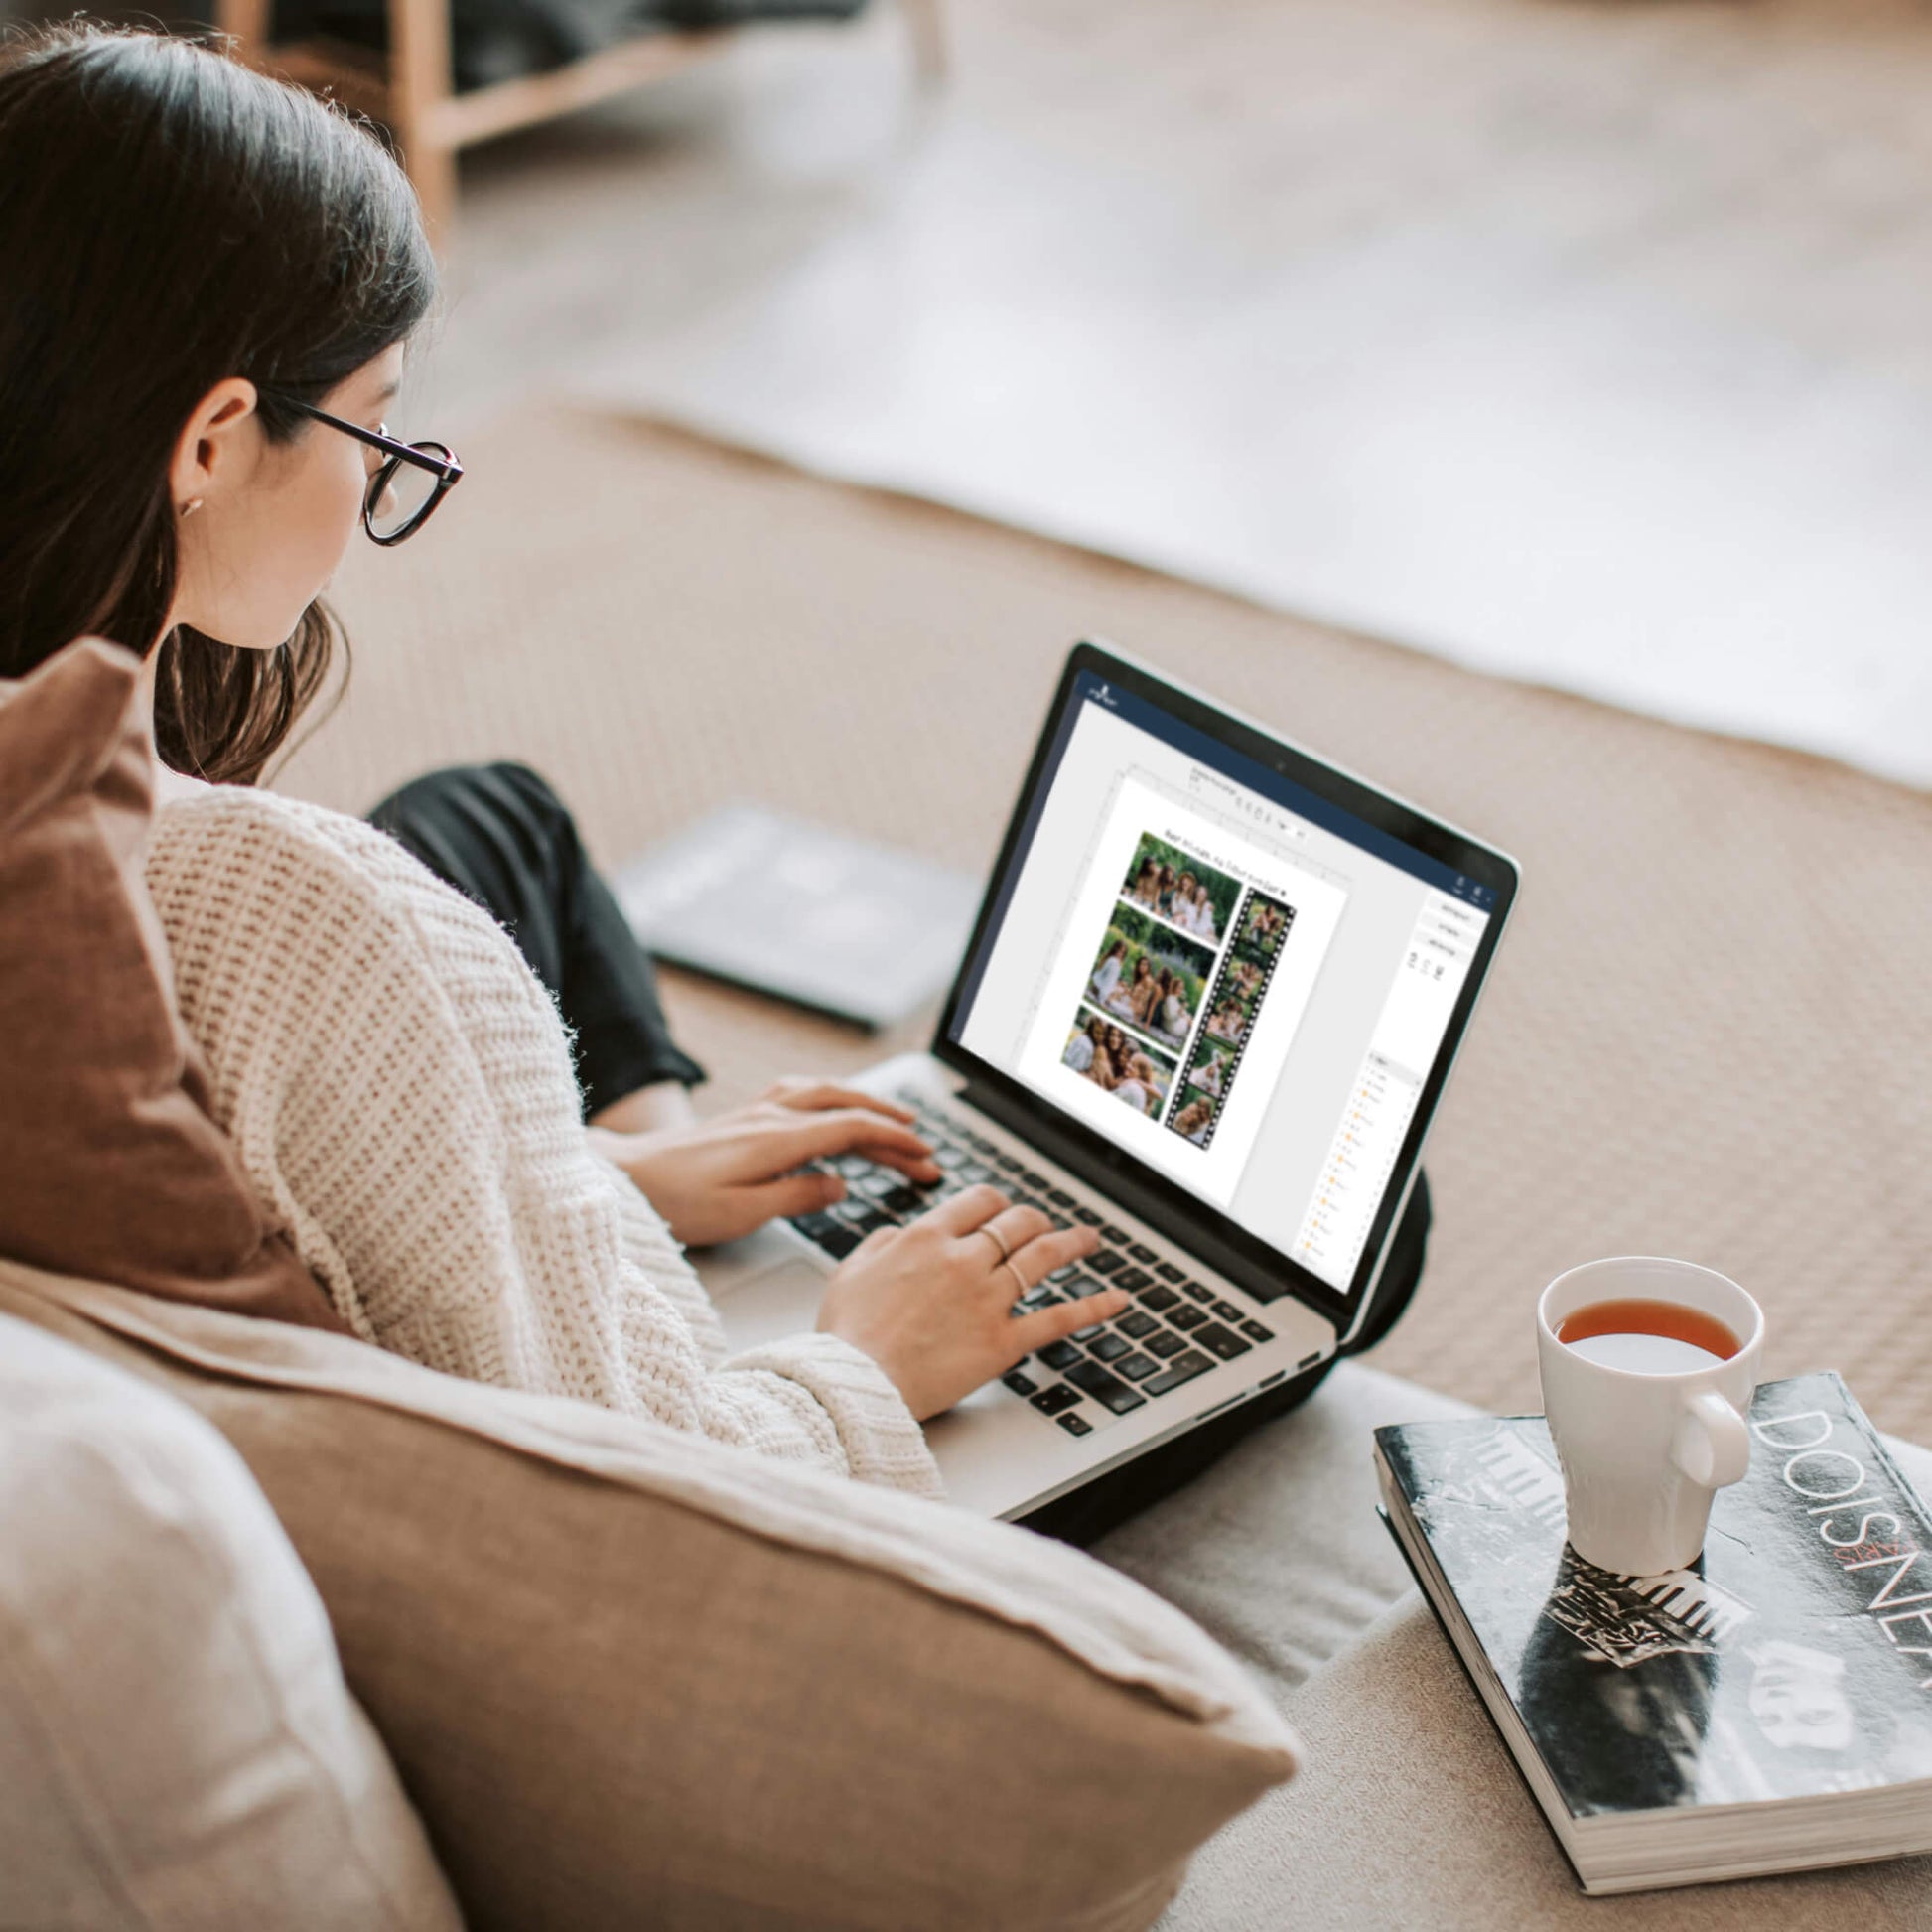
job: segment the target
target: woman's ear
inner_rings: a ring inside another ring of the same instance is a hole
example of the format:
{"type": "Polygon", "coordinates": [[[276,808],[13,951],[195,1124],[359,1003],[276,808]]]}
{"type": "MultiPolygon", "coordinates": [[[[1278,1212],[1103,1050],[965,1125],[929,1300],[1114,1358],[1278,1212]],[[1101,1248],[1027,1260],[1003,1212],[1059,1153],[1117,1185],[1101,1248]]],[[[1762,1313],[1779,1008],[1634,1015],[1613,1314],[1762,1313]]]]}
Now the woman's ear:
{"type": "Polygon", "coordinates": [[[177,441],[169,467],[169,488],[179,514],[201,506],[207,497],[245,481],[252,469],[257,447],[252,434],[258,397],[255,385],[242,377],[227,377],[212,387],[192,412],[177,441]]]}

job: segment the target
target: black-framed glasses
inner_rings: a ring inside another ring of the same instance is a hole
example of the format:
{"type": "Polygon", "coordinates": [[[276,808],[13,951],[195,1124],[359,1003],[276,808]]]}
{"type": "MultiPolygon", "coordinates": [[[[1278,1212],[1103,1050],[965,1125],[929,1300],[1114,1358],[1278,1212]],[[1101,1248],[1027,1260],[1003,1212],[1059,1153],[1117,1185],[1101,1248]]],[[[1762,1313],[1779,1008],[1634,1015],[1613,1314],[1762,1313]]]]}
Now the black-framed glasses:
{"type": "Polygon", "coordinates": [[[404,443],[380,431],[371,431],[298,399],[282,398],[303,414],[383,453],[385,459],[371,477],[363,506],[363,527],[372,541],[387,548],[401,543],[421,528],[465,471],[452,449],[437,440],[404,443]]]}

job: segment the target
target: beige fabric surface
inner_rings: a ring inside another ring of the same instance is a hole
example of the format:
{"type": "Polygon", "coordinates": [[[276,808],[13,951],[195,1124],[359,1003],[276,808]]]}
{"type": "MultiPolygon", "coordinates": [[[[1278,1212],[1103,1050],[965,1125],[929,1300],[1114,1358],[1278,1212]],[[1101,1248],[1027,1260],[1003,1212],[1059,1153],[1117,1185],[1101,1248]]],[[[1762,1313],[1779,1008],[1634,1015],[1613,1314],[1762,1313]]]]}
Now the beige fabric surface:
{"type": "MultiPolygon", "coordinates": [[[[1287,1795],[1267,1797],[1203,1849],[1160,1932],[1272,1932],[1302,1926],[1352,1932],[1924,1932],[1932,1923],[1932,1857],[1718,1885],[1598,1898],[1585,1896],[1448,1640],[1419,1595],[1411,1590],[1355,1647],[1290,1697],[1285,1707],[1307,1742],[1310,1768],[1287,1795]]],[[[1932,1452],[1894,1443],[1901,1467],[1932,1496],[1932,1452]]]]}
{"type": "MultiPolygon", "coordinates": [[[[1525,865],[1526,890],[1429,1148],[1439,1217],[1423,1293],[1377,1364],[1486,1407],[1537,1407],[1530,1307],[1554,1273],[1619,1251],[1676,1253],[1733,1273],[1769,1312],[1766,1375],[1836,1366],[1883,1428],[1932,1437],[1931,1008],[1922,986],[1932,942],[1932,799],[1797,755],[1704,736],[1458,669],[932,507],[834,484],[637,424],[535,412],[508,416],[463,450],[467,479],[425,534],[394,553],[357,546],[337,598],[358,647],[351,699],[287,769],[288,788],[354,810],[427,765],[511,755],[543,766],[579,812],[596,857],[610,865],[727,798],[759,797],[978,869],[990,864],[1065,649],[1081,633],[1110,638],[1505,846],[1525,865]]],[[[880,1043],[763,1002],[678,980],[669,1005],[722,1099],[788,1068],[853,1068],[880,1043]]],[[[1497,596],[1509,594],[1507,533],[1495,554],[1497,596]]]]}
{"type": "Polygon", "coordinates": [[[559,1398],[494,1390],[436,1374],[350,1339],[219,1314],[0,1263],[0,1308],[167,1387],[230,1438],[275,1509],[327,1605],[347,1679],[400,1768],[471,1924],[479,1928],[693,1926],[1136,1927],[1158,1916],[1195,1846],[1296,1767],[1293,1739],[1256,1684],[1175,1610],[1107,1567],[1026,1532],[559,1398]]]}
{"type": "Polygon", "coordinates": [[[241,1461],[213,1428],[145,1383],[43,1330],[0,1314],[0,1926],[85,1932],[253,1932],[296,1925],[317,1932],[459,1932],[460,1918],[422,1829],[379,1739],[347,1691],[319,1595],[241,1461]]]}

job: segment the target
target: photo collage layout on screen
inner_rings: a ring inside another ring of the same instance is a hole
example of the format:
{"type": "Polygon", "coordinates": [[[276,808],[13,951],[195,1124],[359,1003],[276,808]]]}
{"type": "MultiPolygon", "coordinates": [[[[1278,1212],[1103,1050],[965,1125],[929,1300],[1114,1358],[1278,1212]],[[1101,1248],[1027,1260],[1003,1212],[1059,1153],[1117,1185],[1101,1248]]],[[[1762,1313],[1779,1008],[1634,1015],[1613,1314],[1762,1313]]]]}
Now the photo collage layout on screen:
{"type": "Polygon", "coordinates": [[[1152,785],[1129,776],[1120,784],[1097,840],[1021,1070],[1028,1081],[1208,1197],[1231,1198],[1347,895],[1338,885],[1283,863],[1277,855],[1152,785]]]}

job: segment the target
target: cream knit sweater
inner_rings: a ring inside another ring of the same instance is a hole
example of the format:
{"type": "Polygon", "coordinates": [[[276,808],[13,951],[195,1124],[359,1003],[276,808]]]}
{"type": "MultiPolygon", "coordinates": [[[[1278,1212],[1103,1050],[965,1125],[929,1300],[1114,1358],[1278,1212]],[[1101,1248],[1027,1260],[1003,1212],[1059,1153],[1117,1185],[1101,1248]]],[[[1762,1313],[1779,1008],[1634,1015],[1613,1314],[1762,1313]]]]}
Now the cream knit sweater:
{"type": "Polygon", "coordinates": [[[504,931],[385,835],[357,820],[265,791],[222,786],[176,798],[160,809],[146,874],[173,952],[181,1011],[212,1068],[216,1110],[260,1194],[356,1334],[426,1366],[486,1383],[578,1397],[729,1443],[896,1487],[937,1494],[940,1481],[917,1422],[872,1358],[830,1335],[807,1334],[728,1360],[718,1314],[663,1222],[628,1178],[588,1147],[568,1037],[556,1009],[504,931]]]}

